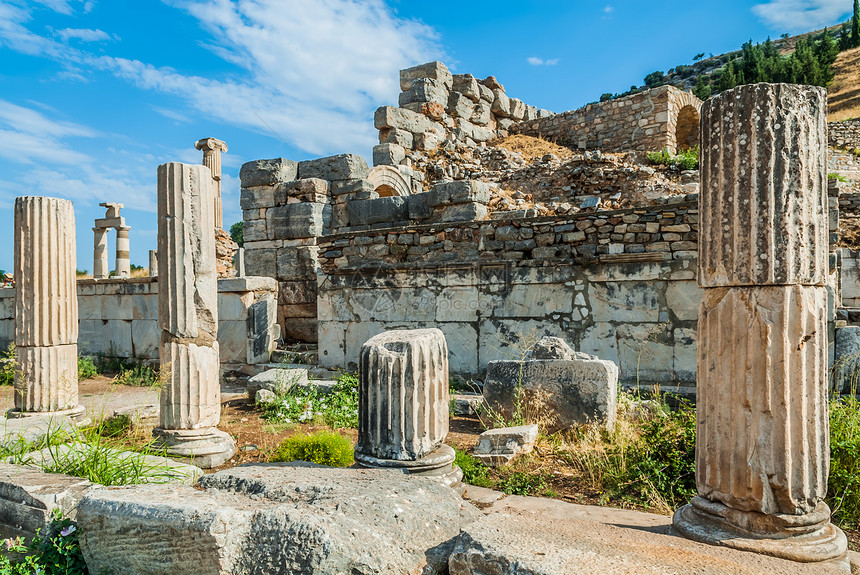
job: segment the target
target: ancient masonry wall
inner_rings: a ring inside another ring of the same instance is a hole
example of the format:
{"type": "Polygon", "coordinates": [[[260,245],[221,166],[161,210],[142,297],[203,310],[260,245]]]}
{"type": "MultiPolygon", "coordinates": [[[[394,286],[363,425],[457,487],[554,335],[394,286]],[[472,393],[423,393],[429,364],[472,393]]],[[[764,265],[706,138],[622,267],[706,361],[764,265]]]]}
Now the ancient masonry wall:
{"type": "Polygon", "coordinates": [[[828,123],[828,143],[831,148],[846,149],[853,149],[860,148],[860,119],[853,119],[841,122],[832,122],[828,123]]]}
{"type": "MultiPolygon", "coordinates": [[[[85,355],[101,354],[114,357],[156,361],[159,357],[160,332],[157,324],[158,314],[158,278],[137,278],[135,279],[79,280],[77,286],[79,317],[79,353],[85,355]]],[[[276,283],[270,278],[246,277],[218,280],[218,305],[219,313],[218,336],[222,365],[234,366],[259,364],[269,362],[269,354],[280,334],[276,321],[276,283]]],[[[1,288],[0,293],[0,349],[6,350],[14,335],[14,288],[1,288]]]]}
{"type": "Polygon", "coordinates": [[[518,123],[508,128],[511,133],[541,137],[562,145],[584,149],[599,149],[606,152],[637,151],[657,151],[667,148],[674,153],[681,149],[698,145],[699,111],[703,103],[690,92],[684,92],[672,86],[664,86],[633,95],[605,102],[590,104],[581,109],[518,123]]]}
{"type": "Polygon", "coordinates": [[[655,382],[685,386],[695,384],[695,342],[697,310],[701,295],[695,281],[698,212],[694,197],[664,207],[546,218],[426,224],[351,232],[319,238],[319,330],[320,360],[325,366],[343,366],[357,362],[360,347],[367,339],[385,330],[439,327],[447,337],[452,373],[480,374],[491,360],[521,357],[522,348],[544,334],[563,337],[579,350],[619,363],[625,384],[655,382]]]}

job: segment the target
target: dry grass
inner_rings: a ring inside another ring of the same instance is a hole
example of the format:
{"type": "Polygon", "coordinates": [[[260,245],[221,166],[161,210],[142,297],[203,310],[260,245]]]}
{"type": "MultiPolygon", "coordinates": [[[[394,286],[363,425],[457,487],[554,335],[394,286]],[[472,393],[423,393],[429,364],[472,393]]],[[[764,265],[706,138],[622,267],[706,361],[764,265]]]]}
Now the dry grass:
{"type": "Polygon", "coordinates": [[[839,228],[840,240],[837,246],[856,250],[860,249],[860,217],[843,216],[840,217],[839,228]]]}
{"type": "Polygon", "coordinates": [[[570,158],[574,156],[574,151],[568,148],[561,146],[540,138],[522,135],[513,135],[502,139],[493,141],[488,144],[492,147],[504,148],[512,152],[518,152],[530,163],[548,154],[553,154],[562,159],[570,158]]]}
{"type": "Polygon", "coordinates": [[[842,51],[833,66],[835,77],[833,82],[828,89],[829,116],[827,121],[842,121],[860,116],[860,48],[842,51]]]}
{"type": "Polygon", "coordinates": [[[143,268],[141,269],[135,269],[131,270],[130,275],[131,278],[149,277],[149,268],[143,268]]]}

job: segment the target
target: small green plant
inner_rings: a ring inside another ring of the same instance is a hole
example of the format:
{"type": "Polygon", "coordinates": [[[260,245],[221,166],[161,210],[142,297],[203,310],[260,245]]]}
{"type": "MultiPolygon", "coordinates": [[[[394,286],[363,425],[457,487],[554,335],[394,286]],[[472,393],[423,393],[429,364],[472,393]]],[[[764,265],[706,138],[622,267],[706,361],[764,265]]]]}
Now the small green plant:
{"type": "Polygon", "coordinates": [[[305,461],[333,467],[345,467],[353,464],[353,448],[349,440],[338,433],[326,431],[322,431],[310,435],[304,434],[293,435],[279,445],[272,458],[273,462],[305,461]]]}
{"type": "Polygon", "coordinates": [[[86,356],[80,356],[78,359],[78,380],[84,380],[89,379],[98,375],[98,370],[94,362],[92,357],[86,356]]]}
{"type": "Polygon", "coordinates": [[[11,343],[6,352],[0,352],[0,385],[13,385],[14,383],[15,368],[16,364],[15,345],[11,343]]]}
{"type": "Polygon", "coordinates": [[[684,170],[693,170],[698,169],[699,161],[699,147],[696,146],[688,149],[681,150],[679,154],[673,155],[665,148],[659,152],[650,152],[646,154],[647,161],[653,165],[662,165],[673,169],[684,170]]]}
{"type": "Polygon", "coordinates": [[[829,173],[828,175],[828,179],[830,180],[834,180],[845,183],[849,182],[849,179],[837,173],[829,173]]]}
{"type": "Polygon", "coordinates": [[[356,428],[358,424],[358,375],[353,373],[342,372],[330,393],[323,393],[315,385],[294,385],[277,394],[275,401],[264,403],[259,406],[263,413],[263,419],[271,422],[288,423],[309,423],[320,422],[335,428],[356,428]]]}
{"type": "Polygon", "coordinates": [[[115,377],[115,383],[123,385],[141,387],[154,387],[159,385],[160,381],[158,373],[152,369],[142,364],[138,364],[130,369],[124,369],[115,377]]]}
{"type": "Polygon", "coordinates": [[[835,395],[830,402],[830,439],[831,453],[827,503],[830,505],[836,525],[854,530],[860,526],[860,402],[853,393],[843,396],[835,395]]]}
{"type": "Polygon", "coordinates": [[[88,570],[81,551],[78,538],[79,534],[76,524],[56,513],[46,535],[39,534],[27,545],[21,537],[3,540],[0,552],[0,575],[88,575],[88,570]],[[20,561],[13,561],[12,554],[16,554],[21,557],[20,561]]]}
{"type": "Polygon", "coordinates": [[[493,487],[493,482],[489,476],[490,469],[476,458],[461,450],[455,448],[455,464],[463,471],[463,481],[468,484],[480,487],[493,487]]]}
{"type": "Polygon", "coordinates": [[[511,495],[529,496],[536,495],[546,495],[551,491],[546,476],[542,473],[537,473],[509,470],[503,470],[503,475],[497,485],[497,489],[511,495]]]}

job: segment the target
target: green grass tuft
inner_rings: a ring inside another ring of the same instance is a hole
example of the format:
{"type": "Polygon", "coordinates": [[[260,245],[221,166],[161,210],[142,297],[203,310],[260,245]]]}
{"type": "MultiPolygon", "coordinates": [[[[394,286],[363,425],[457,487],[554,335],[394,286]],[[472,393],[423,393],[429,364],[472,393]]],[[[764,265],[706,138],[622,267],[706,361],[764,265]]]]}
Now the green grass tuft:
{"type": "Polygon", "coordinates": [[[322,431],[312,434],[298,434],[290,437],[279,445],[271,461],[276,462],[303,461],[334,467],[347,467],[353,463],[353,448],[349,440],[338,433],[326,431],[322,431]]]}

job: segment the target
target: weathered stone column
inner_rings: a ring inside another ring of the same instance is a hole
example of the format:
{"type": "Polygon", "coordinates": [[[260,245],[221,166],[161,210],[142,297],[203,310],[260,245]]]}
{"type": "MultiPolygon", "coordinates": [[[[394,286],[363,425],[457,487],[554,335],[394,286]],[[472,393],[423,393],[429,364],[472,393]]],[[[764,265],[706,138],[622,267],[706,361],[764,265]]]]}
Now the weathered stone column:
{"type": "Polygon", "coordinates": [[[108,277],[109,273],[108,268],[107,243],[107,229],[93,227],[94,236],[93,279],[103,279],[108,277]]]}
{"type": "Polygon", "coordinates": [[[121,226],[116,228],[117,235],[116,238],[116,272],[115,274],[117,278],[130,278],[130,252],[129,235],[130,227],[126,226],[121,226]]]}
{"type": "Polygon", "coordinates": [[[159,426],[152,432],[171,456],[188,460],[201,467],[216,467],[231,457],[236,450],[232,437],[216,428],[220,420],[220,366],[218,341],[217,278],[215,260],[213,182],[206,166],[168,163],[158,167],[158,211],[159,325],[162,330],[160,356],[163,385],[161,394],[159,426]]]}
{"type": "Polygon", "coordinates": [[[14,203],[14,270],[16,282],[15,303],[15,338],[17,361],[13,415],[20,416],[34,412],[41,413],[50,412],[78,417],[84,413],[84,408],[78,404],[77,348],[78,328],[78,309],[77,305],[75,221],[72,203],[68,200],[45,197],[18,197],[14,203]]]}
{"type": "Polygon", "coordinates": [[[195,149],[203,151],[203,165],[210,168],[212,178],[215,180],[214,208],[215,210],[215,226],[223,229],[223,212],[221,196],[221,152],[227,153],[228,149],[225,142],[214,138],[205,138],[195,142],[195,149]]]}
{"type": "Polygon", "coordinates": [[[157,250],[149,250],[149,277],[158,277],[158,267],[157,250]]]}
{"type": "Polygon", "coordinates": [[[457,489],[462,489],[462,471],[453,464],[455,456],[453,449],[443,443],[448,433],[449,394],[448,353],[445,337],[439,329],[424,329],[385,332],[368,340],[361,349],[359,361],[359,432],[355,455],[356,462],[361,466],[399,469],[415,474],[439,477],[442,482],[457,489]]]}
{"type": "Polygon", "coordinates": [[[708,101],[703,107],[700,209],[699,284],[705,291],[698,322],[697,428],[696,473],[698,496],[675,514],[674,526],[689,538],[804,562],[830,562],[848,570],[846,536],[830,522],[830,511],[825,502],[829,465],[829,440],[827,390],[827,325],[828,226],[826,164],[826,92],[811,86],[758,84],[731,89],[708,101]]]}

